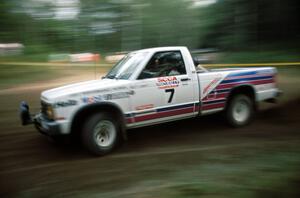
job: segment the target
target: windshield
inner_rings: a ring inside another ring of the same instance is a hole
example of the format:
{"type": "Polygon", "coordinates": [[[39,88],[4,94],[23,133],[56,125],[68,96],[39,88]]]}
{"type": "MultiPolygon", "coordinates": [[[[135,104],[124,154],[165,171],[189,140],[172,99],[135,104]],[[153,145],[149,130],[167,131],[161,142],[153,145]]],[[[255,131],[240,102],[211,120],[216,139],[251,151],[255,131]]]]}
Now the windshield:
{"type": "Polygon", "coordinates": [[[129,79],[131,75],[135,72],[137,68],[144,59],[148,52],[132,52],[134,53],[130,53],[120,60],[109,72],[105,77],[105,78],[116,79],[129,79]]]}

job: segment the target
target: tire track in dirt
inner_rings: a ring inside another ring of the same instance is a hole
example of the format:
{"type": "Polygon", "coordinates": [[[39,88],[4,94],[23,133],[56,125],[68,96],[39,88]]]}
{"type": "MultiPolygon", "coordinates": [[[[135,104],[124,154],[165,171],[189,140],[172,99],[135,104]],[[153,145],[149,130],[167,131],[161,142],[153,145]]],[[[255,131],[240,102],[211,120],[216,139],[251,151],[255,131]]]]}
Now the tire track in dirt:
{"type": "MultiPolygon", "coordinates": [[[[181,154],[193,152],[199,152],[215,150],[220,150],[237,148],[241,148],[265,145],[271,145],[286,144],[286,142],[279,141],[273,140],[269,140],[271,141],[254,142],[238,143],[212,146],[198,147],[191,147],[172,149],[165,149],[147,152],[133,152],[121,154],[114,154],[105,157],[107,160],[112,159],[122,159],[122,160],[130,158],[149,157],[153,156],[164,155],[181,154]]],[[[79,160],[74,160],[70,162],[62,162],[52,163],[27,167],[19,168],[17,169],[0,171],[0,175],[27,171],[34,171],[37,169],[45,169],[54,168],[57,166],[65,165],[69,166],[74,163],[78,165],[87,163],[87,164],[95,162],[98,158],[91,158],[93,159],[79,160]]],[[[291,141],[289,139],[289,143],[295,144],[300,143],[300,138],[299,140],[295,140],[291,141]]]]}

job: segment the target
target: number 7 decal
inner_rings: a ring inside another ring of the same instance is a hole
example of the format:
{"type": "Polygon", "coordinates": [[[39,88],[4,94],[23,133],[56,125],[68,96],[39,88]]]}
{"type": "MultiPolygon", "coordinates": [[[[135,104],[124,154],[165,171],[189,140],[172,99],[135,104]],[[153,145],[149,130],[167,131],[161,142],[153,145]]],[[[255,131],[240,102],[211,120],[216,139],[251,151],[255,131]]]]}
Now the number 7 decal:
{"type": "Polygon", "coordinates": [[[170,92],[171,93],[169,99],[168,98],[168,103],[171,103],[174,95],[175,91],[174,89],[166,89],[165,91],[166,93],[170,92]]]}

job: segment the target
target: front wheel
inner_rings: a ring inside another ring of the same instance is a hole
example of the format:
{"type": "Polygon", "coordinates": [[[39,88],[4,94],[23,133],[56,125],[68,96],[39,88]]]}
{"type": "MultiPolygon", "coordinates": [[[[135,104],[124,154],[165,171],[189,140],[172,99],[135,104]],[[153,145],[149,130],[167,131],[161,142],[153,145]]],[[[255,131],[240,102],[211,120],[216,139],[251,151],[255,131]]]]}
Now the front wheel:
{"type": "Polygon", "coordinates": [[[119,126],[110,114],[106,113],[99,113],[93,115],[89,118],[88,118],[83,127],[82,136],[84,146],[91,152],[94,154],[99,155],[103,155],[108,153],[112,151],[116,146],[119,140],[119,132],[120,128],[119,126]]]}
{"type": "Polygon", "coordinates": [[[242,95],[235,95],[229,102],[228,108],[226,110],[226,118],[228,122],[230,125],[236,127],[240,127],[249,124],[253,117],[254,111],[254,102],[248,96],[244,95],[240,94],[242,95]]]}

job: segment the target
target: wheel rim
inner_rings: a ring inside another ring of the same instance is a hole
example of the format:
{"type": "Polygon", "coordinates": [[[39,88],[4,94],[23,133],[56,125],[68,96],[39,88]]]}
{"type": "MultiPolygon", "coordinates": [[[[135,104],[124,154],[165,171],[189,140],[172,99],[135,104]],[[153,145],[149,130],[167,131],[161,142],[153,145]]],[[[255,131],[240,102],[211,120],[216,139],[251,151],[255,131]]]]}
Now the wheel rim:
{"type": "Polygon", "coordinates": [[[235,120],[239,122],[243,122],[247,121],[248,117],[249,119],[250,111],[249,106],[247,102],[243,100],[238,100],[240,101],[237,101],[233,108],[233,116],[235,120]]]}
{"type": "Polygon", "coordinates": [[[114,125],[111,121],[105,120],[101,120],[103,121],[98,122],[94,129],[94,137],[96,141],[97,145],[104,147],[110,146],[114,141],[116,136],[116,129],[114,125]]]}

